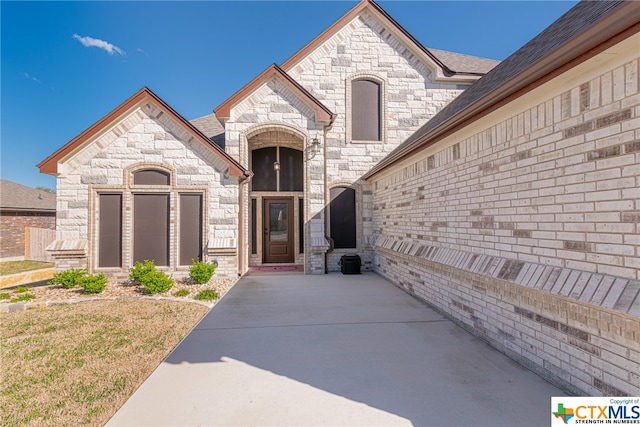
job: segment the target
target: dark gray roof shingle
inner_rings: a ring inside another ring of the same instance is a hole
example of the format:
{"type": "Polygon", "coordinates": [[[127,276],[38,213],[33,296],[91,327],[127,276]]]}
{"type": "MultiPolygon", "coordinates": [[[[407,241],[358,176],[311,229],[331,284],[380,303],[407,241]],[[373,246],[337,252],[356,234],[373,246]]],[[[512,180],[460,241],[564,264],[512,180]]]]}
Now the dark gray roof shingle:
{"type": "Polygon", "coordinates": [[[0,209],[4,211],[26,211],[55,212],[56,208],[56,195],[42,190],[36,189],[5,180],[0,180],[0,209]]]}
{"type": "Polygon", "coordinates": [[[500,63],[500,61],[496,60],[479,57],[441,50],[430,48],[426,48],[435,56],[450,70],[459,73],[486,74],[500,63]]]}
{"type": "Polygon", "coordinates": [[[214,113],[207,115],[189,121],[213,142],[223,149],[225,148],[225,130],[224,128],[214,113]]]}

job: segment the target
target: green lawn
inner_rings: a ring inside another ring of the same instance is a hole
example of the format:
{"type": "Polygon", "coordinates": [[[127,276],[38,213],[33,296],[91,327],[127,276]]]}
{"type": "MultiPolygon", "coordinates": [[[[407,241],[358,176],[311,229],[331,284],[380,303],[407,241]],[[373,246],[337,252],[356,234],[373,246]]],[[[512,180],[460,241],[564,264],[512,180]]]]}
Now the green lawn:
{"type": "Polygon", "coordinates": [[[0,262],[0,276],[2,276],[24,272],[47,268],[54,267],[53,263],[44,262],[36,261],[30,261],[14,261],[0,262]]]}

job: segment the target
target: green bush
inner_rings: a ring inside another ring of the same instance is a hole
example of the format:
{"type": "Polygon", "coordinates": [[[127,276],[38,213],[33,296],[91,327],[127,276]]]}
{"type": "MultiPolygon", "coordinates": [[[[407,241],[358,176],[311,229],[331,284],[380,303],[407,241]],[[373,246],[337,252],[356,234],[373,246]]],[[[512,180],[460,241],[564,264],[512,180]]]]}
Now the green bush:
{"type": "Polygon", "coordinates": [[[9,301],[12,303],[26,301],[28,301],[36,298],[35,295],[34,295],[30,293],[23,293],[9,301]]]}
{"type": "Polygon", "coordinates": [[[11,294],[4,292],[2,293],[0,293],[0,300],[3,300],[10,299],[11,295],[11,294]]]}
{"type": "Polygon", "coordinates": [[[211,301],[219,298],[218,293],[213,289],[207,289],[199,292],[194,298],[194,299],[198,300],[211,301]]]}
{"type": "Polygon", "coordinates": [[[215,271],[217,265],[206,263],[208,262],[202,261],[192,260],[192,264],[190,268],[190,276],[196,283],[200,284],[204,284],[209,282],[215,271]]]}
{"type": "Polygon", "coordinates": [[[144,262],[136,261],[134,265],[130,270],[129,278],[141,284],[145,281],[146,276],[155,272],[156,270],[155,265],[153,260],[145,260],[144,262]]]}
{"type": "Polygon", "coordinates": [[[29,289],[29,287],[27,286],[19,286],[14,289],[14,293],[18,294],[19,293],[23,293],[28,291],[29,289]]]}
{"type": "Polygon", "coordinates": [[[172,295],[179,297],[185,297],[189,295],[189,290],[185,289],[181,289],[177,291],[172,295]]]}
{"type": "Polygon", "coordinates": [[[87,269],[74,269],[72,268],[68,270],[55,273],[53,278],[47,283],[50,285],[60,285],[66,289],[71,289],[78,285],[82,279],[87,273],[87,269]]]}
{"type": "Polygon", "coordinates": [[[174,283],[173,279],[162,271],[157,271],[153,270],[155,271],[147,273],[142,279],[141,284],[151,295],[158,293],[164,293],[170,290],[174,283]]]}
{"type": "Polygon", "coordinates": [[[94,294],[103,292],[105,290],[107,282],[107,278],[101,273],[97,275],[86,276],[82,278],[79,284],[83,289],[85,294],[94,294]]]}

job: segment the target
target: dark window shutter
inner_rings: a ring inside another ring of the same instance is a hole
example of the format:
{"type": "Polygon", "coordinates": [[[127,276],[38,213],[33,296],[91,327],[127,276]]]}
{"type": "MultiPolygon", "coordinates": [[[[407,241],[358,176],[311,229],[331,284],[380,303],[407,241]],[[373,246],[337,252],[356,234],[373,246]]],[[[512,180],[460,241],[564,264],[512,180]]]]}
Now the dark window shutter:
{"type": "Polygon", "coordinates": [[[98,267],[121,267],[122,261],[122,194],[99,194],[99,223],[98,252],[99,250],[98,263],[98,267]]]}
{"type": "Polygon", "coordinates": [[[202,260],[202,231],[203,227],[202,218],[202,194],[180,194],[180,254],[179,259],[180,265],[190,265],[193,260],[202,260]]]}
{"type": "Polygon", "coordinates": [[[381,138],[381,117],[380,84],[370,80],[353,80],[351,94],[352,103],[351,107],[352,113],[352,119],[351,123],[353,140],[372,141],[379,141],[381,138]]]}
{"type": "Polygon", "coordinates": [[[277,191],[277,184],[276,173],[273,166],[277,159],[276,147],[266,147],[268,148],[257,149],[252,151],[252,168],[254,175],[252,182],[252,187],[253,191],[277,191]]]}
{"type": "Polygon", "coordinates": [[[356,248],[356,215],[355,190],[347,187],[335,187],[330,190],[330,207],[329,205],[331,238],[333,239],[335,248],[356,248]]]}

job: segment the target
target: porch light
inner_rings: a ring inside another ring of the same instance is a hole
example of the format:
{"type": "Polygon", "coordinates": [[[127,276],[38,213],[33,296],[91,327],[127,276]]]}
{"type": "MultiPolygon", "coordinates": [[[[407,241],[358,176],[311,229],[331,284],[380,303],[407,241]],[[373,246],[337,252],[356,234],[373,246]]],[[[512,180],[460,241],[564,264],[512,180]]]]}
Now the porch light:
{"type": "Polygon", "coordinates": [[[320,151],[320,141],[317,139],[319,138],[313,138],[311,141],[310,150],[313,156],[317,155],[320,151]]]}
{"type": "Polygon", "coordinates": [[[276,160],[273,164],[273,167],[274,171],[279,171],[280,169],[280,163],[277,161],[276,160]]]}

